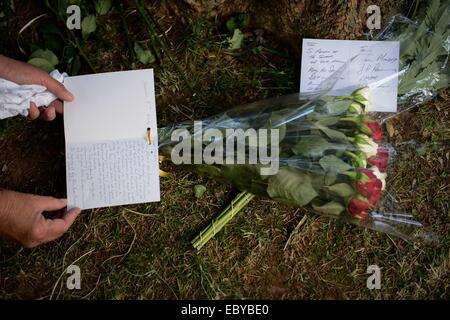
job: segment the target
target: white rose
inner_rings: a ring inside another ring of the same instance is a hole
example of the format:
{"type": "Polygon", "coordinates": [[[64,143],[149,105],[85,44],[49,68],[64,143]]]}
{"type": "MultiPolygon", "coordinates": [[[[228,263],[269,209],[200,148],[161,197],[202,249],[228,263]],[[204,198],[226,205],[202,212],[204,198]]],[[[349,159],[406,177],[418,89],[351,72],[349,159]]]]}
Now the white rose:
{"type": "Polygon", "coordinates": [[[374,166],[370,168],[370,169],[377,178],[378,179],[382,182],[382,190],[384,190],[386,185],[386,173],[381,173],[377,167],[375,166],[374,166]]]}
{"type": "Polygon", "coordinates": [[[360,151],[361,151],[365,154],[367,158],[369,158],[376,155],[377,153],[378,148],[378,144],[371,138],[364,134],[359,134],[357,135],[356,135],[354,140],[356,145],[360,151]]]}
{"type": "Polygon", "coordinates": [[[372,93],[369,87],[364,87],[354,91],[352,94],[355,100],[364,105],[366,113],[367,112],[369,112],[373,110],[373,98],[372,93]]]}
{"type": "Polygon", "coordinates": [[[348,111],[351,113],[357,114],[361,114],[365,112],[364,111],[361,104],[357,102],[352,102],[349,107],[348,111]]]}

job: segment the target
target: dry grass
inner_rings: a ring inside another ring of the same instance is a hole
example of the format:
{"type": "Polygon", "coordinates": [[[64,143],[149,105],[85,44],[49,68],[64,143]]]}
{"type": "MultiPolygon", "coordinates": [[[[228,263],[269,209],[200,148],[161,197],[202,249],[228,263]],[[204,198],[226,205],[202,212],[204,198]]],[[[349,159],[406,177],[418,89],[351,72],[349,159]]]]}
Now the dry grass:
{"type": "MultiPolygon", "coordinates": [[[[408,211],[442,236],[440,243],[432,246],[410,243],[375,232],[335,222],[295,208],[287,207],[265,199],[257,198],[198,254],[189,243],[203,227],[229,203],[236,193],[233,189],[180,168],[172,171],[172,176],[161,181],[162,199],[161,203],[86,211],[62,239],[32,250],[26,250],[6,241],[0,241],[0,294],[1,298],[124,299],[273,298],[296,299],[358,299],[365,298],[388,299],[448,299],[450,295],[450,256],[449,235],[450,195],[449,91],[432,101],[391,121],[395,131],[389,141],[401,151],[394,165],[390,183],[403,209],[408,211]],[[76,260],[82,271],[82,290],[66,290],[65,268],[76,260]],[[366,268],[377,263],[382,269],[382,289],[371,291],[366,288],[366,268]],[[195,199],[193,187],[198,184],[204,184],[208,189],[202,198],[195,199]]],[[[236,104],[293,91],[297,88],[296,61],[292,58],[270,53],[255,54],[250,51],[256,40],[252,33],[246,36],[247,48],[233,56],[224,49],[226,36],[220,27],[209,21],[188,21],[184,25],[156,15],[160,30],[166,30],[174,24],[167,36],[176,61],[189,79],[196,95],[190,89],[174,66],[164,57],[154,65],[146,66],[134,64],[126,58],[126,41],[106,18],[99,23],[99,35],[106,31],[108,37],[97,36],[87,49],[88,54],[100,71],[120,70],[129,67],[155,67],[157,82],[158,115],[161,123],[199,118],[210,115],[236,104]]],[[[0,138],[0,169],[5,163],[8,169],[0,175],[0,185],[21,191],[60,195],[64,194],[64,159],[61,121],[50,124],[18,121],[18,127],[11,127],[0,138]]],[[[130,19],[132,36],[138,40],[148,39],[147,31],[137,19],[130,19]]],[[[286,52],[270,35],[264,35],[270,48],[286,52]]]]}

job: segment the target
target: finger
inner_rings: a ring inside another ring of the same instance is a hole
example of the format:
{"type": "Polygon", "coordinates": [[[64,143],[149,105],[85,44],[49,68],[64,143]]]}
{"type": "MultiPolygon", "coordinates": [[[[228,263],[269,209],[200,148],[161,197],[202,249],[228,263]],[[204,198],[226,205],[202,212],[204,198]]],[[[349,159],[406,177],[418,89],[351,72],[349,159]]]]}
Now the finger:
{"type": "Polygon", "coordinates": [[[60,99],[66,101],[72,101],[74,98],[73,94],[68,91],[64,86],[64,85],[59,82],[51,77],[50,75],[46,75],[46,76],[42,78],[41,83],[44,86],[52,93],[58,97],[60,99]]]}
{"type": "Polygon", "coordinates": [[[50,106],[48,107],[42,111],[41,116],[40,114],[40,119],[46,121],[51,121],[55,119],[56,117],[56,112],[54,107],[50,107],[50,106]]]}
{"type": "Polygon", "coordinates": [[[44,86],[51,92],[56,95],[60,100],[71,101],[75,98],[61,83],[54,79],[46,72],[36,67],[24,62],[18,61],[2,56],[0,56],[0,76],[5,79],[15,82],[18,84],[39,84],[44,86]],[[4,64],[7,68],[1,68],[4,64]]]}
{"type": "Polygon", "coordinates": [[[37,196],[38,198],[38,209],[41,211],[53,211],[62,209],[66,207],[67,205],[67,200],[65,199],[59,199],[51,197],[45,197],[37,196]]]}
{"type": "Polygon", "coordinates": [[[33,102],[31,102],[30,105],[28,117],[30,120],[34,120],[38,118],[40,114],[39,110],[33,102]]]}
{"type": "Polygon", "coordinates": [[[48,233],[47,234],[47,241],[51,241],[56,239],[63,235],[72,225],[81,212],[80,208],[74,208],[65,214],[62,218],[58,219],[48,220],[46,221],[48,233]]]}
{"type": "Polygon", "coordinates": [[[5,79],[12,81],[18,84],[39,84],[44,86],[61,100],[72,101],[74,97],[60,82],[54,79],[44,71],[27,63],[17,61],[0,55],[0,76],[5,79]],[[7,68],[2,68],[3,64],[7,68]]]}
{"type": "Polygon", "coordinates": [[[63,105],[61,101],[60,100],[56,100],[52,102],[49,106],[50,107],[54,107],[56,112],[56,113],[61,114],[63,114],[63,105]]]}

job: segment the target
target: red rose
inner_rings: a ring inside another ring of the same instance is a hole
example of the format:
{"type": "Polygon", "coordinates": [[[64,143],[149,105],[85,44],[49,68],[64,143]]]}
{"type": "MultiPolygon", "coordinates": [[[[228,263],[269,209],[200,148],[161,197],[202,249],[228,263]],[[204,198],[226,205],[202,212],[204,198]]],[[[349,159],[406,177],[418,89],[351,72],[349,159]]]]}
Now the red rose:
{"type": "Polygon", "coordinates": [[[375,175],[371,170],[367,169],[359,169],[359,172],[364,174],[364,175],[370,179],[370,181],[366,182],[361,180],[356,182],[356,189],[359,193],[365,197],[370,198],[374,190],[381,190],[382,188],[382,183],[375,175]]]}
{"type": "Polygon", "coordinates": [[[381,127],[378,122],[374,121],[375,122],[363,122],[363,125],[367,126],[370,130],[371,132],[371,136],[374,141],[378,142],[382,140],[382,131],[381,127]]]}
{"type": "Polygon", "coordinates": [[[380,189],[374,189],[371,194],[368,198],[370,204],[374,207],[376,207],[377,206],[379,201],[381,197],[382,190],[380,189]]]}
{"type": "Polygon", "coordinates": [[[381,173],[385,172],[387,167],[389,158],[389,154],[388,150],[379,147],[377,150],[377,155],[374,156],[369,158],[368,159],[367,161],[372,165],[377,167],[381,173]]]}
{"type": "Polygon", "coordinates": [[[353,217],[363,219],[367,218],[368,216],[367,210],[370,208],[370,203],[364,200],[356,198],[351,198],[348,204],[348,211],[353,217]]]}
{"type": "Polygon", "coordinates": [[[379,147],[377,151],[377,156],[382,157],[388,159],[389,157],[389,150],[385,147],[379,147]]]}

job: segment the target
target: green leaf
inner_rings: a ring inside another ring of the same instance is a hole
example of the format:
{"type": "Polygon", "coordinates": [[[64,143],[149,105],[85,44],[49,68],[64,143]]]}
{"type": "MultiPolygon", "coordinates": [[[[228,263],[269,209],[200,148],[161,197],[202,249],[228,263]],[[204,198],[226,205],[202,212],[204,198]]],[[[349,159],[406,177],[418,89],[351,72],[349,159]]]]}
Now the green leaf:
{"type": "Polygon", "coordinates": [[[220,177],[222,176],[222,172],[221,169],[216,166],[212,165],[200,164],[194,166],[194,169],[201,173],[206,175],[210,177],[220,177]]]}
{"type": "Polygon", "coordinates": [[[326,187],[332,185],[337,179],[337,174],[335,173],[329,172],[323,173],[323,172],[319,174],[311,174],[312,178],[312,183],[316,191],[317,190],[321,190],[326,187]]]}
{"type": "Polygon", "coordinates": [[[33,58],[29,60],[28,63],[37,67],[47,72],[51,72],[54,68],[54,67],[50,62],[45,59],[41,58],[33,58]]]}
{"type": "Polygon", "coordinates": [[[346,100],[339,100],[329,101],[324,104],[325,105],[319,106],[317,108],[317,112],[333,115],[345,114],[353,101],[345,99],[346,100]]]}
{"type": "MultiPolygon", "coordinates": [[[[279,140],[280,144],[283,139],[284,139],[286,135],[286,131],[287,127],[285,123],[283,123],[285,118],[276,112],[272,112],[270,116],[267,124],[264,128],[271,129],[278,129],[279,131],[279,140]]],[[[269,142],[270,144],[270,139],[269,142]]]]}
{"type": "Polygon", "coordinates": [[[244,39],[244,35],[240,29],[235,29],[233,35],[234,36],[230,39],[229,40],[229,49],[233,49],[232,50],[236,49],[240,49],[242,45],[244,39]]]}
{"type": "Polygon", "coordinates": [[[325,126],[331,126],[335,124],[339,121],[339,117],[334,117],[326,116],[328,117],[323,117],[316,121],[315,123],[316,125],[325,126]]]}
{"type": "Polygon", "coordinates": [[[317,129],[318,128],[333,141],[348,142],[347,137],[343,132],[337,130],[331,129],[325,126],[318,124],[316,124],[317,129]]]}
{"type": "Polygon", "coordinates": [[[67,0],[58,0],[57,3],[57,10],[60,14],[62,16],[66,14],[67,7],[69,6],[69,1],[67,0]]]}
{"type": "Polygon", "coordinates": [[[48,61],[51,65],[56,66],[59,62],[58,58],[52,51],[47,49],[47,50],[38,49],[31,54],[30,58],[41,58],[48,61]]]}
{"type": "Polygon", "coordinates": [[[353,187],[346,183],[339,183],[328,187],[326,187],[326,190],[333,194],[343,198],[345,199],[355,194],[355,189],[354,191],[353,187]]]}
{"type": "Polygon", "coordinates": [[[195,197],[199,199],[200,198],[202,197],[206,190],[207,190],[205,186],[201,185],[197,185],[194,187],[195,197]]]}
{"type": "Polygon", "coordinates": [[[249,23],[249,16],[246,14],[238,14],[240,15],[231,18],[226,22],[226,26],[230,33],[231,32],[232,33],[236,29],[243,29],[247,27],[249,23]]]}
{"type": "Polygon", "coordinates": [[[293,153],[297,155],[301,155],[305,157],[318,157],[322,156],[324,152],[332,147],[332,146],[327,140],[320,136],[311,135],[313,136],[308,136],[302,137],[300,141],[292,148],[293,153]]]}
{"type": "Polygon", "coordinates": [[[244,191],[244,190],[257,195],[266,195],[266,189],[267,185],[261,183],[266,178],[260,175],[260,165],[250,165],[238,164],[236,165],[221,165],[221,176],[224,178],[234,186],[240,190],[244,191]]]}
{"type": "Polygon", "coordinates": [[[236,19],[237,18],[234,17],[230,18],[226,23],[226,25],[227,29],[231,32],[229,33],[234,32],[234,30],[238,28],[236,19]]]}
{"type": "Polygon", "coordinates": [[[364,102],[367,102],[367,99],[363,96],[360,94],[355,94],[354,96],[353,94],[353,99],[358,102],[364,104],[364,102]]]}
{"type": "Polygon", "coordinates": [[[331,172],[327,172],[325,175],[323,180],[324,180],[325,185],[330,185],[336,181],[337,179],[337,175],[335,173],[331,172]]]}
{"type": "Polygon", "coordinates": [[[96,30],[97,25],[96,24],[96,17],[93,15],[88,15],[90,16],[86,16],[82,21],[81,26],[83,36],[85,37],[96,30]]]}
{"type": "Polygon", "coordinates": [[[304,206],[314,199],[318,194],[312,185],[311,178],[308,174],[292,168],[285,168],[280,169],[276,175],[269,178],[267,192],[270,197],[276,200],[284,200],[299,206],[304,206]]]}
{"type": "Polygon", "coordinates": [[[319,160],[320,167],[321,166],[325,171],[329,172],[333,172],[338,173],[345,172],[353,168],[352,167],[352,166],[348,164],[339,158],[333,155],[328,155],[323,157],[319,160]]]}
{"type": "Polygon", "coordinates": [[[150,64],[154,62],[155,62],[156,58],[155,57],[150,50],[144,50],[136,41],[134,45],[134,50],[139,61],[143,64],[150,64]]]}
{"type": "Polygon", "coordinates": [[[344,211],[346,209],[345,208],[341,203],[334,201],[332,201],[320,206],[318,206],[313,204],[312,206],[314,210],[324,214],[334,215],[338,215],[344,211]]]}
{"type": "Polygon", "coordinates": [[[95,3],[95,8],[96,12],[100,15],[104,15],[108,13],[112,6],[112,4],[111,0],[97,0],[95,3]]]}

